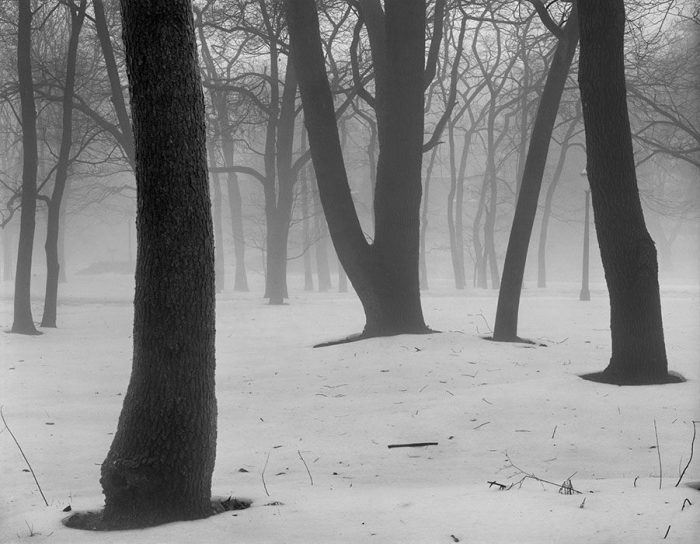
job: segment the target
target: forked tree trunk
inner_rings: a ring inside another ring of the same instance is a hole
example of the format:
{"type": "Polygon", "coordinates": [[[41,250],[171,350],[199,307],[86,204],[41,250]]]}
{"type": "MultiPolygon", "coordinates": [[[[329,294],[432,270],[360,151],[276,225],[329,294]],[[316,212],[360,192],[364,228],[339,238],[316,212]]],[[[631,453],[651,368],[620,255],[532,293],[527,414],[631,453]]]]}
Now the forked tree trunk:
{"type": "Polygon", "coordinates": [[[531,136],[505,258],[495,321],[493,339],[497,341],[519,341],[517,332],[519,305],[529,245],[551,138],[557,116],[559,105],[578,40],[578,24],[576,3],[574,2],[567,22],[558,41],[554,55],[540,100],[531,136]]]}
{"type": "Polygon", "coordinates": [[[17,62],[22,125],[23,171],[22,176],[21,215],[15,278],[14,301],[14,318],[11,332],[23,334],[39,334],[34,324],[31,309],[31,272],[35,225],[38,155],[37,147],[36,118],[31,61],[31,35],[32,13],[30,0],[18,0],[18,21],[17,62]]]}
{"type": "Polygon", "coordinates": [[[587,151],[587,169],[591,192],[596,230],[610,299],[610,322],[612,342],[612,353],[609,365],[603,373],[604,380],[618,384],[642,384],[663,383],[669,379],[662,321],[656,249],[646,227],[638,191],[626,95],[624,60],[624,42],[625,14],[623,0],[579,0],[580,36],[579,85],[582,99],[587,151]]]}
{"type": "Polygon", "coordinates": [[[366,241],[355,210],[343,161],[331,93],[325,69],[320,37],[318,15],[313,0],[287,1],[292,54],[298,73],[312,157],[318,181],[320,194],[330,233],[338,255],[363,305],[366,317],[365,336],[426,332],[420,301],[418,265],[423,120],[425,0],[385,0],[383,13],[379,2],[366,1],[362,5],[373,5],[381,15],[366,17],[367,24],[381,27],[382,32],[370,32],[376,77],[380,151],[374,204],[375,214],[375,237],[372,246],[366,241]]]}
{"type": "Polygon", "coordinates": [[[106,528],[133,528],[174,521],[203,518],[212,513],[210,492],[216,442],[216,405],[214,385],[214,304],[214,249],[207,169],[203,97],[199,76],[191,3],[187,0],[122,0],[123,33],[130,89],[136,154],[138,248],[134,308],[134,358],[131,376],[114,440],[102,467],[101,481],[105,497],[103,523],[106,528]]]}

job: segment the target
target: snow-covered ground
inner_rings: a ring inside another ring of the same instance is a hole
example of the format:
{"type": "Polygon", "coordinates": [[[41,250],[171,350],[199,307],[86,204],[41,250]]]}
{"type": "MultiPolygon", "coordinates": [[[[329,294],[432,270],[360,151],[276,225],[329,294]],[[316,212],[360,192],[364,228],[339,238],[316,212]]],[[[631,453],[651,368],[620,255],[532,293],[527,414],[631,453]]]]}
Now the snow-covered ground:
{"type": "MultiPolygon", "coordinates": [[[[99,467],[109,447],[129,377],[131,361],[132,285],[121,276],[75,276],[62,290],[59,326],[39,337],[0,334],[0,399],[5,417],[29,459],[49,503],[48,509],[7,429],[0,432],[0,542],[101,543],[434,543],[641,543],[694,541],[700,533],[700,493],[684,484],[700,480],[700,444],[680,486],[674,487],[690,455],[694,420],[700,420],[700,293],[696,287],[663,289],[665,330],[671,368],[689,379],[683,384],[625,388],[583,381],[578,374],[605,369],[609,355],[608,303],[603,286],[597,285],[590,303],[579,302],[575,284],[526,290],[521,304],[520,334],[548,345],[499,344],[481,339],[493,322],[497,295],[491,291],[459,292],[439,287],[423,295],[426,322],[441,334],[400,336],[314,349],[313,344],[359,332],[364,322],[361,308],[353,294],[301,293],[295,283],[289,306],[266,306],[258,293],[219,295],[217,305],[217,383],[220,428],[213,494],[252,499],[252,508],[202,520],[128,532],[94,533],[66,529],[61,523],[66,505],[78,511],[102,507],[99,467]],[[559,485],[568,479],[580,494],[561,494],[556,486],[525,477],[525,472],[559,485]],[[436,446],[388,449],[389,443],[438,442],[436,446]],[[490,480],[513,488],[501,491],[490,480]]],[[[0,329],[11,328],[11,285],[5,284],[0,306],[0,329]]],[[[34,318],[42,314],[38,299],[34,318]]]]}

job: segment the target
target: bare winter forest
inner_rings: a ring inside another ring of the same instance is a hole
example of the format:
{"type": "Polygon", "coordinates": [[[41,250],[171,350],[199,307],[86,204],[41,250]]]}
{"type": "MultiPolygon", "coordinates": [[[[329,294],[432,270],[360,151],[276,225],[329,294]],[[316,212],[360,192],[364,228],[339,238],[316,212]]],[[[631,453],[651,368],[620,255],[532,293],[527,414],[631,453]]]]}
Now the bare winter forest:
{"type": "Polygon", "coordinates": [[[5,0],[0,3],[0,214],[2,262],[0,297],[0,470],[0,542],[406,543],[693,542],[700,536],[700,468],[696,437],[700,403],[700,9],[694,0],[5,0]]]}

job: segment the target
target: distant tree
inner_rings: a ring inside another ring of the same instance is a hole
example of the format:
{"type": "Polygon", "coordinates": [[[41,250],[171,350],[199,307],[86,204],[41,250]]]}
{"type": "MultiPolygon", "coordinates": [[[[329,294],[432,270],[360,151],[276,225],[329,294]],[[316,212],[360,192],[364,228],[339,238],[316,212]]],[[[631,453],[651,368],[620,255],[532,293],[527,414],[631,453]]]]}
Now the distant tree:
{"type": "Polygon", "coordinates": [[[297,70],[311,152],[322,202],[332,240],[340,260],[363,305],[366,318],[364,336],[426,332],[419,293],[419,223],[424,122],[423,111],[426,11],[426,0],[386,0],[383,4],[375,0],[359,1],[359,11],[367,28],[375,73],[375,108],[378,125],[379,153],[374,203],[375,217],[375,234],[372,244],[367,242],[354,207],[341,149],[331,93],[323,57],[317,9],[313,0],[287,1],[291,56],[297,70]]]}
{"type": "Polygon", "coordinates": [[[558,38],[533,127],[519,191],[504,264],[494,327],[493,339],[497,341],[519,341],[517,333],[519,303],[531,233],[537,209],[542,179],[561,98],[578,42],[578,24],[576,3],[574,1],[566,24],[561,28],[553,21],[544,3],[539,0],[531,0],[538,12],[543,23],[558,38]]]}
{"type": "Polygon", "coordinates": [[[21,197],[21,214],[17,261],[16,266],[14,300],[14,319],[11,332],[23,334],[39,334],[34,324],[31,309],[31,275],[36,206],[38,157],[36,125],[36,112],[31,57],[31,28],[33,15],[30,0],[18,0],[18,11],[17,64],[21,110],[23,158],[21,197]]]}
{"type": "Polygon", "coordinates": [[[107,528],[135,528],[178,520],[204,518],[212,513],[210,492],[216,441],[216,403],[214,385],[215,300],[213,235],[208,186],[204,103],[199,73],[191,2],[187,0],[122,0],[123,33],[130,93],[135,147],[135,168],[138,191],[136,287],[134,305],[134,347],[132,372],[114,440],[102,467],[101,483],[106,498],[102,524],[107,528]]]}
{"type": "Polygon", "coordinates": [[[625,8],[622,0],[578,0],[580,25],[579,85],[581,94],[586,138],[587,165],[596,229],[610,300],[610,322],[612,342],[612,353],[609,365],[596,379],[621,385],[663,383],[670,380],[665,347],[660,300],[656,249],[646,227],[638,191],[626,94],[624,52],[625,8]]]}

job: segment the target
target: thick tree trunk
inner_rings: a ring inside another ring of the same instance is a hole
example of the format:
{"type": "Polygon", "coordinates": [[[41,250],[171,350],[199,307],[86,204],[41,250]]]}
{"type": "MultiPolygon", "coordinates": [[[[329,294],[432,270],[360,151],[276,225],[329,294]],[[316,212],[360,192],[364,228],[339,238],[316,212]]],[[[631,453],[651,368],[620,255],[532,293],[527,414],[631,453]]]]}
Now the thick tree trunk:
{"type": "Polygon", "coordinates": [[[31,276],[36,206],[38,154],[37,148],[36,117],[31,62],[31,32],[32,14],[30,0],[18,0],[18,26],[17,59],[22,126],[23,163],[20,227],[15,278],[14,303],[14,319],[11,332],[23,334],[39,334],[34,324],[31,309],[31,276]]]}
{"type": "Polygon", "coordinates": [[[662,383],[669,380],[661,312],[656,251],[646,227],[638,192],[626,96],[623,42],[625,21],[623,0],[579,0],[581,42],[580,46],[579,79],[586,136],[587,166],[597,235],[610,298],[612,353],[609,365],[603,373],[604,380],[618,384],[643,384],[662,383]]]}
{"type": "MultiPolygon", "coordinates": [[[[313,0],[287,2],[293,60],[298,70],[306,124],[323,207],[336,251],[364,307],[366,319],[365,336],[426,332],[420,301],[418,265],[423,125],[423,70],[425,43],[425,2],[421,0],[385,0],[385,12],[372,17],[367,23],[375,62],[380,147],[374,204],[376,224],[374,242],[371,246],[366,241],[355,210],[343,161],[332,99],[324,64],[316,9],[313,0]],[[378,25],[386,32],[376,32],[378,25]]],[[[366,2],[381,10],[380,2],[366,2]]]]}
{"type": "Polygon", "coordinates": [[[86,10],[86,0],[81,0],[77,9],[71,8],[71,34],[68,46],[64,92],[62,104],[62,129],[61,142],[57,164],[53,191],[48,206],[47,231],[45,246],[47,273],[43,315],[41,323],[42,327],[57,327],[57,304],[59,273],[60,267],[58,249],[61,209],[68,171],[72,141],[73,123],[73,100],[75,81],[76,60],[79,38],[86,10]]]}
{"type": "Polygon", "coordinates": [[[578,23],[576,3],[574,3],[568,20],[558,41],[539,104],[531,136],[505,258],[495,321],[493,339],[499,341],[518,341],[517,331],[519,304],[528,250],[550,143],[559,105],[578,40],[578,23]]]}
{"type": "Polygon", "coordinates": [[[103,522],[106,528],[133,528],[180,520],[203,518],[211,514],[211,480],[215,457],[216,433],[216,405],[214,385],[215,296],[213,236],[207,170],[203,96],[199,76],[191,4],[188,0],[122,0],[123,32],[130,88],[136,156],[138,246],[134,308],[134,356],[132,374],[112,446],[102,466],[102,483],[105,499],[103,522]]]}

